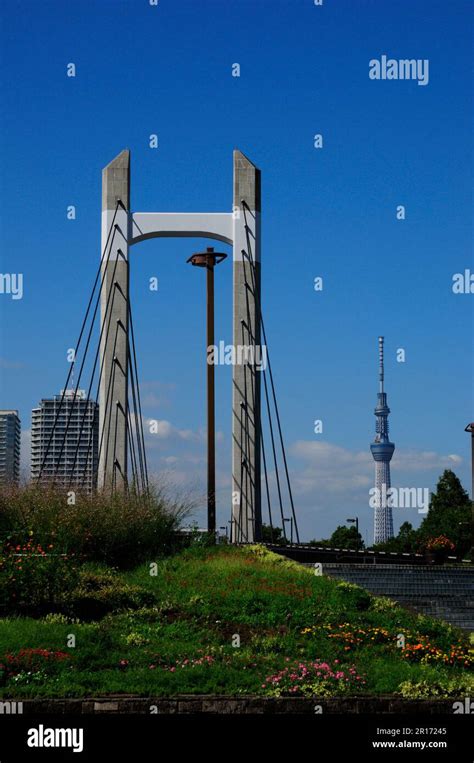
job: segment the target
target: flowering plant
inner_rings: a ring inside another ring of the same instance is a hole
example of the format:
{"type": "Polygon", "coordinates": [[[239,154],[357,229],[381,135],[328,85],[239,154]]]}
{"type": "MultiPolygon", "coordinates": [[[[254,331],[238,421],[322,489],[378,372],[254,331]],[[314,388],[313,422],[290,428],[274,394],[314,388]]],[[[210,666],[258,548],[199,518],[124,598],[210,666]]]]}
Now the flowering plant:
{"type": "Polygon", "coordinates": [[[40,614],[50,611],[59,603],[64,592],[74,587],[77,579],[77,568],[73,557],[56,553],[51,543],[45,548],[30,537],[29,541],[18,544],[6,543],[0,554],[0,605],[5,611],[22,612],[30,614],[40,614]]]}
{"type": "Polygon", "coordinates": [[[193,668],[199,666],[210,666],[215,662],[215,658],[211,655],[203,654],[202,656],[194,658],[189,658],[177,659],[171,663],[163,660],[159,658],[148,666],[152,670],[158,667],[165,671],[168,671],[173,673],[180,669],[193,668]]]}
{"type": "Polygon", "coordinates": [[[367,626],[365,627],[353,625],[349,623],[342,623],[338,624],[328,624],[316,627],[314,626],[305,628],[301,631],[303,635],[318,633],[321,628],[325,631],[328,638],[340,643],[344,646],[344,651],[352,651],[359,646],[366,644],[380,643],[388,643],[396,641],[396,636],[391,635],[387,629],[379,627],[367,626]]]}
{"type": "Polygon", "coordinates": [[[449,649],[449,651],[445,651],[431,644],[428,639],[424,637],[420,637],[417,643],[407,643],[402,650],[402,656],[407,660],[411,662],[420,662],[424,664],[435,663],[441,663],[445,665],[454,666],[470,669],[474,668],[474,649],[461,645],[452,645],[449,649]]]}
{"type": "Polygon", "coordinates": [[[434,538],[430,538],[427,542],[426,547],[427,550],[433,552],[446,551],[444,552],[454,551],[456,545],[451,541],[444,535],[441,535],[434,538]]]}
{"type": "Polygon", "coordinates": [[[7,676],[14,676],[23,672],[36,673],[44,670],[48,667],[70,659],[70,655],[64,652],[38,648],[24,648],[15,653],[9,653],[3,659],[3,666],[7,676]]]}
{"type": "Polygon", "coordinates": [[[273,696],[318,696],[344,693],[357,686],[363,686],[366,682],[364,678],[358,674],[354,666],[343,667],[339,665],[339,661],[335,660],[332,666],[327,662],[318,660],[310,662],[299,662],[291,664],[274,674],[267,677],[261,687],[266,694],[273,696]]]}
{"type": "Polygon", "coordinates": [[[303,635],[318,633],[321,628],[325,630],[328,638],[342,645],[345,652],[353,651],[360,647],[385,644],[387,649],[400,652],[402,657],[410,662],[433,663],[439,663],[449,666],[457,666],[468,669],[474,667],[474,649],[461,642],[452,645],[446,650],[432,644],[427,637],[415,633],[391,633],[386,628],[370,626],[364,627],[347,623],[336,625],[328,625],[307,627],[302,630],[303,635]],[[400,646],[400,635],[404,636],[403,647],[400,646]]]}

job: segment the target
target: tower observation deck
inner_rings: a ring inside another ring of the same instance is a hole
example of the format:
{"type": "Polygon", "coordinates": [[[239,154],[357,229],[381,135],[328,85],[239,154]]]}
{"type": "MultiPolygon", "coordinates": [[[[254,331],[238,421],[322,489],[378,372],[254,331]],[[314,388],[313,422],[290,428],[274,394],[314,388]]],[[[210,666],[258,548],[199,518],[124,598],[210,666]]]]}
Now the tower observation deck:
{"type": "Polygon", "coordinates": [[[376,418],[376,436],[370,447],[375,464],[375,486],[376,490],[375,501],[374,530],[374,544],[385,542],[393,537],[393,527],[392,508],[388,504],[388,492],[391,486],[390,469],[390,461],[396,446],[389,439],[389,432],[388,417],[390,410],[387,404],[387,395],[384,389],[384,337],[379,337],[379,391],[377,397],[377,405],[374,411],[376,418]]]}

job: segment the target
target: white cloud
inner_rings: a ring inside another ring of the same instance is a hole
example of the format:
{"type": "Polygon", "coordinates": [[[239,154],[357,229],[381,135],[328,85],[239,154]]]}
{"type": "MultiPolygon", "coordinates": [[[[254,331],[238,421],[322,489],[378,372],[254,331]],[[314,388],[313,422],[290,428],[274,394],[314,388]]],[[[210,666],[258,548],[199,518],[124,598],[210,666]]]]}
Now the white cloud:
{"type": "Polygon", "coordinates": [[[437,469],[442,470],[450,468],[463,462],[462,457],[456,454],[444,455],[431,451],[403,450],[396,450],[391,463],[394,469],[399,469],[403,471],[417,472],[427,470],[437,469]]]}
{"type": "Polygon", "coordinates": [[[154,419],[145,419],[145,434],[148,435],[148,439],[152,440],[153,438],[161,440],[176,440],[193,441],[195,442],[203,440],[202,431],[194,432],[193,430],[185,429],[179,429],[166,420],[154,419]]]}
{"type": "MultiPolygon", "coordinates": [[[[292,444],[289,450],[295,462],[295,467],[292,471],[291,479],[295,494],[305,500],[310,499],[314,501],[314,505],[320,505],[322,500],[345,496],[349,500],[367,501],[367,493],[374,480],[374,464],[369,450],[354,451],[322,441],[300,441],[292,444]]],[[[432,483],[433,477],[438,475],[445,469],[463,463],[461,456],[454,454],[444,455],[431,451],[411,450],[396,450],[391,463],[392,485],[417,486],[422,481],[424,486],[432,483]]]]}
{"type": "Polygon", "coordinates": [[[158,381],[147,381],[140,383],[140,389],[142,408],[144,409],[169,408],[171,404],[171,398],[177,386],[173,383],[166,383],[158,381]]]}
{"type": "MultiPolygon", "coordinates": [[[[144,431],[147,438],[147,442],[153,446],[153,440],[195,443],[205,443],[207,440],[207,431],[203,428],[196,431],[189,429],[181,429],[173,425],[170,421],[163,419],[158,419],[144,418],[144,431]]],[[[223,442],[225,438],[221,431],[216,431],[215,436],[216,442],[223,442]]]]}
{"type": "Polygon", "coordinates": [[[373,462],[371,463],[370,453],[363,451],[351,451],[339,446],[320,441],[300,441],[295,442],[290,448],[290,452],[295,459],[301,461],[306,465],[301,469],[294,469],[291,481],[294,486],[294,492],[302,496],[313,492],[342,493],[359,488],[365,488],[370,485],[373,472],[373,462]]]}
{"type": "Polygon", "coordinates": [[[165,463],[169,465],[172,465],[178,462],[180,460],[175,456],[167,456],[162,459],[164,462],[165,463]]]}

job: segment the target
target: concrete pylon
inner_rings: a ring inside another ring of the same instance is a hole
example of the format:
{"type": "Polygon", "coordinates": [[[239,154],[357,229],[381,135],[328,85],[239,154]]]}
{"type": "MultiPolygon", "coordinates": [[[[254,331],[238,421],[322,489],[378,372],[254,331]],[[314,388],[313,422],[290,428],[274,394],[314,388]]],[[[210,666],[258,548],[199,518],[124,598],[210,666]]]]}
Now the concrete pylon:
{"type": "Polygon", "coordinates": [[[101,375],[99,397],[99,445],[100,451],[98,477],[99,488],[123,490],[127,482],[128,357],[129,272],[128,259],[128,247],[130,236],[130,151],[124,150],[104,168],[102,175],[102,257],[101,280],[101,336],[100,349],[101,375]]]}
{"type": "MultiPolygon", "coordinates": [[[[238,346],[261,349],[260,293],[260,248],[261,178],[260,171],[237,149],[234,153],[233,249],[233,341],[236,354],[238,346]]],[[[254,363],[233,363],[232,414],[232,542],[251,542],[261,539],[261,483],[260,444],[261,440],[260,403],[261,394],[260,373],[254,363]]],[[[259,356],[254,352],[254,359],[259,356]]]]}
{"type": "Polygon", "coordinates": [[[101,318],[102,337],[100,346],[101,368],[99,447],[100,451],[98,483],[101,488],[119,488],[127,483],[127,453],[128,375],[127,352],[129,284],[128,247],[153,237],[198,237],[215,239],[233,245],[233,338],[235,361],[233,366],[232,417],[232,542],[252,542],[261,538],[260,391],[260,374],[255,361],[261,357],[260,286],[260,217],[261,205],[260,172],[239,150],[234,151],[234,180],[233,211],[221,213],[210,212],[188,213],[130,212],[130,153],[125,149],[103,171],[102,228],[102,251],[105,255],[102,271],[101,318]],[[239,356],[238,347],[245,350],[239,356]]]}

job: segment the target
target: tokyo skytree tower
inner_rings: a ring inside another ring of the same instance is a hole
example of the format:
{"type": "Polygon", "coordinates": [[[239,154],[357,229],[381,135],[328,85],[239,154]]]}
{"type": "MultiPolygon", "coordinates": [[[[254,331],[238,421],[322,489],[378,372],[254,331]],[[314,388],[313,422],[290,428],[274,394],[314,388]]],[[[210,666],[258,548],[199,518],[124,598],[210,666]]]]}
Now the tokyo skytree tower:
{"type": "Polygon", "coordinates": [[[382,543],[393,537],[393,530],[392,507],[387,505],[388,501],[387,493],[391,487],[390,472],[390,463],[395,447],[394,443],[390,442],[388,433],[389,433],[388,417],[390,410],[387,404],[387,396],[384,390],[384,360],[383,353],[384,337],[379,337],[379,391],[377,397],[377,405],[374,411],[376,418],[376,436],[370,447],[375,463],[375,486],[376,490],[375,499],[374,534],[374,544],[382,543]]]}

